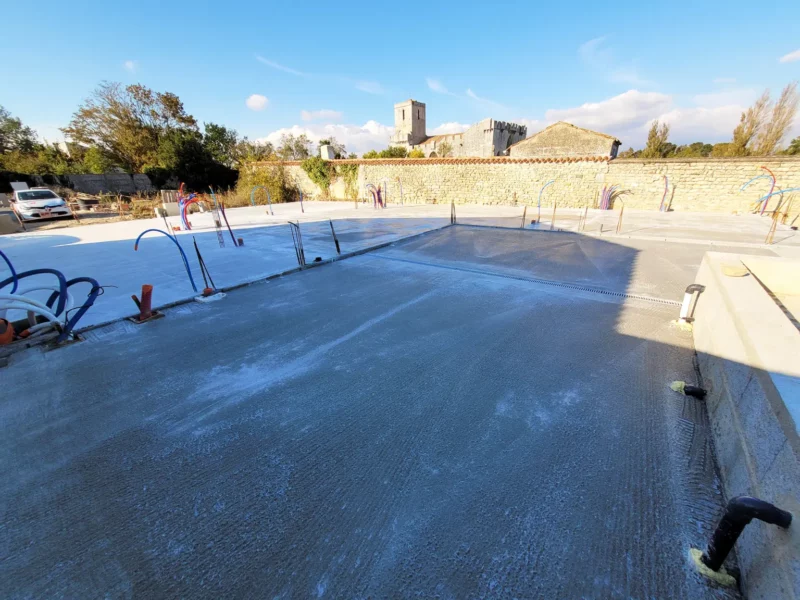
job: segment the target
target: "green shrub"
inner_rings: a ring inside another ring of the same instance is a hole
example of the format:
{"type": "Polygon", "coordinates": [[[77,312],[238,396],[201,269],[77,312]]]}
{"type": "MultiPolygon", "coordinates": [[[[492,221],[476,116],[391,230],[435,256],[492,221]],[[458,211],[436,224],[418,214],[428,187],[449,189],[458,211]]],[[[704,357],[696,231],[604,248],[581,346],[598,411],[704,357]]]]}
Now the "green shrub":
{"type": "Polygon", "coordinates": [[[413,150],[408,154],[408,158],[418,159],[419,158],[425,158],[425,154],[422,150],[417,148],[413,150]]]}
{"type": "Polygon", "coordinates": [[[302,168],[313,182],[320,188],[323,198],[328,198],[333,170],[332,165],[327,161],[318,156],[304,159],[301,165],[302,168]]]}
{"type": "MultiPolygon", "coordinates": [[[[241,166],[239,173],[239,177],[236,187],[236,196],[242,206],[249,204],[251,191],[256,186],[265,186],[269,192],[272,203],[281,203],[291,201],[298,196],[297,187],[289,177],[284,167],[278,161],[271,164],[261,163],[257,165],[250,163],[246,163],[241,166]]],[[[262,190],[256,193],[256,203],[266,204],[266,196],[262,190]]]]}
{"type": "Polygon", "coordinates": [[[345,193],[348,198],[357,198],[357,181],[359,165],[355,164],[340,164],[336,166],[336,172],[338,176],[342,177],[345,183],[345,193]]]}

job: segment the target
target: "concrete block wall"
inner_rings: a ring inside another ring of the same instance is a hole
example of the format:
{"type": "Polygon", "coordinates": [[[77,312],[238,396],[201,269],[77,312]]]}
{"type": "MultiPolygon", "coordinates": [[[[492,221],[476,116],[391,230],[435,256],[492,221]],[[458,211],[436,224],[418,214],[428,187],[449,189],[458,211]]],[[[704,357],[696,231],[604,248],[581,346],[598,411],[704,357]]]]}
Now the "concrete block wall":
{"type": "MultiPolygon", "coordinates": [[[[746,181],[765,172],[760,168],[762,164],[773,171],[781,188],[800,187],[800,157],[787,156],[735,159],[664,159],[660,160],[573,158],[549,159],[479,158],[433,159],[383,159],[346,161],[359,163],[359,194],[363,195],[364,183],[401,180],[405,200],[411,203],[446,203],[509,204],[516,203],[536,205],[540,188],[552,178],[557,181],[545,191],[542,204],[548,206],[573,207],[594,206],[602,186],[617,184],[629,192],[620,198],[627,208],[658,210],[664,190],[664,175],[668,175],[673,210],[707,212],[746,212],[754,201],[770,190],[767,179],[759,180],[744,192],[738,191],[746,181]]],[[[297,162],[290,162],[285,165],[303,191],[320,197],[319,190],[305,175],[297,162]]],[[[790,213],[792,217],[800,214],[800,193],[796,193],[790,213]]],[[[344,199],[343,192],[331,193],[333,199],[344,199]]],[[[775,204],[777,197],[772,197],[771,206],[775,204]]]]}
{"type": "Polygon", "coordinates": [[[793,526],[785,530],[754,520],[745,530],[736,545],[744,592],[749,599],[800,598],[800,441],[795,420],[787,407],[800,402],[800,368],[795,361],[800,354],[800,334],[753,276],[729,277],[721,271],[724,265],[738,266],[752,258],[731,254],[707,253],[695,280],[706,287],[697,302],[693,332],[703,382],[709,393],[706,399],[718,461],[727,499],[743,494],[758,497],[793,513],[793,526]]]}

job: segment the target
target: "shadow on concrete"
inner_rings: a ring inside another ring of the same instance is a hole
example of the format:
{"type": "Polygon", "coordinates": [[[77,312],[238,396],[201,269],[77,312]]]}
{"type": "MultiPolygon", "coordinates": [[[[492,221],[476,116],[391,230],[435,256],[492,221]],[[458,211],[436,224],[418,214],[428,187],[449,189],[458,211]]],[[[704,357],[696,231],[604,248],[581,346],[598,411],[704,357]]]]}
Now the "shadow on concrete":
{"type": "MultiPolygon", "coordinates": [[[[616,243],[578,235],[456,226],[360,256],[238,290],[217,304],[181,306],[146,327],[120,323],[88,334],[87,342],[45,354],[29,354],[5,369],[0,450],[0,502],[5,508],[0,584],[4,596],[106,595],[161,597],[268,597],[737,598],[736,592],[715,586],[692,571],[687,552],[706,543],[723,507],[704,404],[669,390],[671,380],[697,381],[691,335],[670,325],[678,309],[668,304],[599,293],[595,288],[677,300],[703,251],[641,242],[616,243]]],[[[259,235],[276,242],[271,252],[293,254],[288,227],[283,238],[269,227],[242,230],[247,250],[259,235]]],[[[72,245],[71,257],[112,256],[127,241],[72,245]]],[[[326,222],[308,228],[309,245],[324,244],[326,222]]],[[[342,227],[343,242],[369,242],[359,228],[342,227]]],[[[195,233],[202,249],[217,245],[215,232],[195,233]]],[[[41,251],[58,252],[64,244],[54,239],[41,241],[41,251]]]]}

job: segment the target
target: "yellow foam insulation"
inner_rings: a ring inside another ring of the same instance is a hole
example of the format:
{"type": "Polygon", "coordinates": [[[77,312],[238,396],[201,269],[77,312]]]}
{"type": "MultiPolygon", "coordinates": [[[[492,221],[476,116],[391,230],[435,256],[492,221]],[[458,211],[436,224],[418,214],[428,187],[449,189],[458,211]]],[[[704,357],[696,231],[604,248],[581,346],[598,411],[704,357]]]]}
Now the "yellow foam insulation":
{"type": "Polygon", "coordinates": [[[698,549],[692,548],[690,550],[690,557],[699,573],[713,580],[722,585],[730,587],[736,587],[736,579],[728,573],[722,566],[718,572],[712,570],[701,561],[702,551],[698,549]]]}

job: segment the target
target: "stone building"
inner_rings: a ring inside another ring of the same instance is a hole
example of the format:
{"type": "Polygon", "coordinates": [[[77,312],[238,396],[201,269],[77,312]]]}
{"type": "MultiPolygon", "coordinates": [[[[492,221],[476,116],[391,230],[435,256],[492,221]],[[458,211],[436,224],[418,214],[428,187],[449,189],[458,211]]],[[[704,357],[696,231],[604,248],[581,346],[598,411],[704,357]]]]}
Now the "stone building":
{"type": "Polygon", "coordinates": [[[601,156],[615,159],[621,142],[612,136],[586,129],[562,121],[556,123],[529,137],[510,146],[508,150],[508,155],[515,158],[542,157],[580,157],[601,156]]]}
{"type": "Polygon", "coordinates": [[[448,157],[487,157],[504,155],[509,146],[525,139],[528,130],[525,126],[512,123],[508,123],[488,118],[474,124],[462,133],[427,136],[426,128],[425,104],[414,100],[408,100],[394,105],[395,131],[389,145],[405,147],[409,151],[416,149],[422,150],[426,157],[437,157],[441,155],[443,143],[450,146],[448,157]]]}

